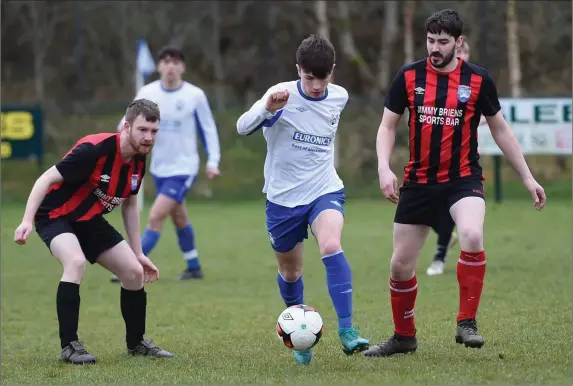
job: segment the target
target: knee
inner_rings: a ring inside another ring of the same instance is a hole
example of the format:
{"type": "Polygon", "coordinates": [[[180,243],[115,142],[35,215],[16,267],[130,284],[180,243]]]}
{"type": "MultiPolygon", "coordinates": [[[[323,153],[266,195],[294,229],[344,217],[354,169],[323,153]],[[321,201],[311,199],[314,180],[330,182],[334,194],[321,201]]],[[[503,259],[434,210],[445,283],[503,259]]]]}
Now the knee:
{"type": "Polygon", "coordinates": [[[391,277],[395,280],[409,280],[415,274],[416,266],[416,257],[409,254],[402,253],[401,251],[394,251],[391,260],[390,269],[391,273],[391,277]]]}
{"type": "Polygon", "coordinates": [[[151,210],[148,220],[148,226],[152,229],[158,231],[160,231],[164,220],[165,220],[166,215],[158,211],[151,210]]]}
{"type": "Polygon", "coordinates": [[[86,260],[83,256],[79,255],[67,260],[63,265],[64,269],[64,274],[68,280],[79,283],[83,278],[85,267],[86,260]]]}
{"type": "Polygon", "coordinates": [[[340,252],[342,249],[340,239],[330,236],[318,241],[320,253],[322,257],[323,256],[331,255],[340,252]]]}
{"type": "Polygon", "coordinates": [[[137,290],[141,289],[144,283],[144,274],[143,267],[139,264],[134,264],[127,268],[121,273],[118,276],[124,288],[130,290],[137,290]]]}
{"type": "Polygon", "coordinates": [[[303,269],[302,260],[296,251],[291,251],[289,254],[277,253],[278,269],[280,275],[284,280],[289,282],[297,280],[301,275],[302,277],[303,269]]]}
{"type": "Polygon", "coordinates": [[[178,229],[184,228],[189,222],[185,212],[184,212],[179,209],[175,209],[172,214],[172,218],[173,222],[178,229]]]}
{"type": "Polygon", "coordinates": [[[279,273],[282,278],[286,281],[289,282],[293,282],[297,280],[298,280],[298,278],[302,276],[302,269],[298,267],[286,267],[286,270],[279,266],[279,273]]]}
{"type": "Polygon", "coordinates": [[[468,252],[480,252],[483,248],[483,232],[479,229],[474,228],[470,227],[464,227],[462,228],[458,228],[458,235],[462,249],[468,252]]]}

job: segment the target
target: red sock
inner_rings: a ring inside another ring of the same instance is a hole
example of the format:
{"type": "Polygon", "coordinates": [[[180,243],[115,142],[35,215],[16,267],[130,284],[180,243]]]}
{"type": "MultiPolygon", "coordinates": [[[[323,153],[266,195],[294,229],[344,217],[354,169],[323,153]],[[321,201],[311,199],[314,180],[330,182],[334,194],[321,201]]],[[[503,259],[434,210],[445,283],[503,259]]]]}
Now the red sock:
{"type": "Polygon", "coordinates": [[[486,268],[486,257],[484,251],[478,252],[467,252],[461,251],[457,266],[457,277],[459,285],[459,311],[457,317],[457,322],[467,319],[475,319],[478,309],[482,291],[486,268]]]}
{"type": "Polygon", "coordinates": [[[414,274],[414,277],[406,281],[398,281],[390,278],[391,303],[395,330],[395,334],[410,337],[415,336],[415,328],[414,315],[415,301],[417,293],[417,279],[414,274]]]}

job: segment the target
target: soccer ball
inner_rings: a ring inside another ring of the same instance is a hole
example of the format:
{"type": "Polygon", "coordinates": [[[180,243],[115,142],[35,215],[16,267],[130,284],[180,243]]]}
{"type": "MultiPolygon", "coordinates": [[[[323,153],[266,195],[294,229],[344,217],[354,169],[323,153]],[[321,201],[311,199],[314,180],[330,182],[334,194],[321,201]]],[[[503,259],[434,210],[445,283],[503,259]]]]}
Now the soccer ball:
{"type": "Polygon", "coordinates": [[[319,313],[313,308],[303,304],[289,307],[282,312],[279,317],[276,326],[277,335],[284,345],[293,350],[306,350],[311,348],[318,343],[323,333],[323,322],[319,313]]]}

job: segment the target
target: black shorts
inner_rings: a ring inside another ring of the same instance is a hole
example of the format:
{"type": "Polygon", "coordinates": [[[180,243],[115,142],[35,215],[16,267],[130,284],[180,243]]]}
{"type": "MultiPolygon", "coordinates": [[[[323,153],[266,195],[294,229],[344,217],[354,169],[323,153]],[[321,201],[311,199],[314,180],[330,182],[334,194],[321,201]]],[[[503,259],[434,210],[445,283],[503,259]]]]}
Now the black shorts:
{"type": "Polygon", "coordinates": [[[442,228],[445,221],[453,223],[449,210],[452,205],[461,199],[467,197],[479,197],[485,200],[485,195],[483,185],[481,180],[474,178],[464,178],[445,183],[429,184],[404,183],[400,188],[400,194],[394,220],[395,223],[408,224],[417,224],[426,225],[436,229],[442,228]]]}
{"type": "Polygon", "coordinates": [[[112,248],[124,240],[123,236],[110,224],[101,216],[97,216],[90,220],[78,222],[71,222],[63,218],[50,219],[48,218],[40,218],[35,221],[35,228],[40,237],[49,249],[52,240],[57,236],[64,233],[71,233],[76,235],[85,257],[91,264],[95,263],[97,258],[104,252],[112,248]]]}

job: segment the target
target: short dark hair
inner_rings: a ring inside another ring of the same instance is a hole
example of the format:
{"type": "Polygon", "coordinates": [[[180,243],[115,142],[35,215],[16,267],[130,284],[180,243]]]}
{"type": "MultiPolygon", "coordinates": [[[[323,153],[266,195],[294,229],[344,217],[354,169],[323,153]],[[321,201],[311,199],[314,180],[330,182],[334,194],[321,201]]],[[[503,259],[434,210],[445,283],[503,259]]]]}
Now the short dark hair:
{"type": "Polygon", "coordinates": [[[177,47],[173,46],[165,46],[159,51],[158,56],[159,61],[160,61],[168,57],[175,58],[183,62],[184,62],[184,55],[182,51],[177,47]]]}
{"type": "Polygon", "coordinates": [[[425,23],[426,31],[433,34],[439,34],[443,32],[452,36],[456,39],[462,35],[464,26],[463,22],[456,11],[449,9],[445,9],[435,13],[427,19],[425,23]]]}
{"type": "Polygon", "coordinates": [[[137,99],[130,103],[126,111],[125,120],[132,126],[134,121],[139,115],[143,115],[147,122],[153,122],[160,121],[160,112],[159,108],[157,104],[147,99],[137,99]]]}
{"type": "Polygon", "coordinates": [[[335,49],[331,42],[326,38],[315,34],[312,34],[304,39],[299,46],[296,53],[296,61],[300,68],[305,72],[310,73],[317,78],[324,79],[329,75],[335,62],[335,49]]]}

